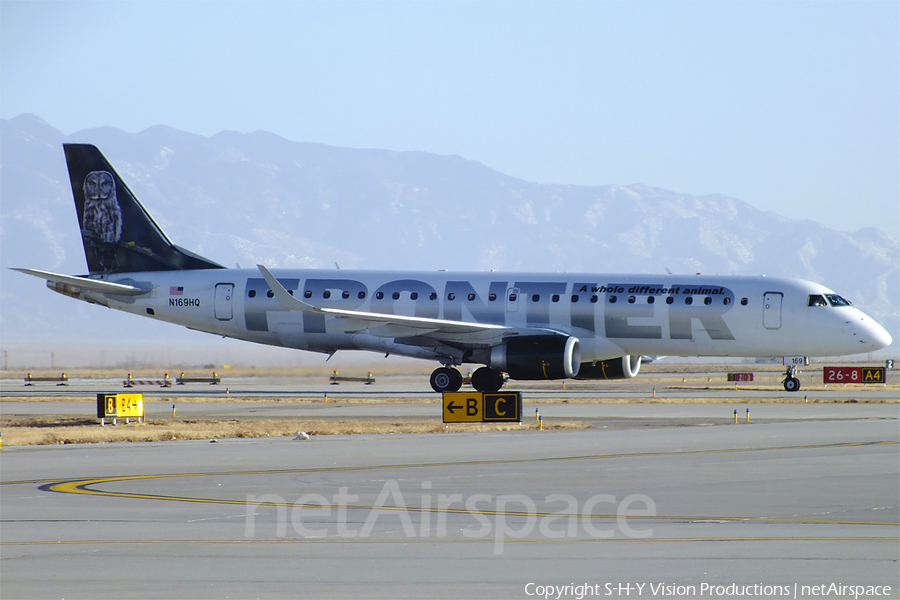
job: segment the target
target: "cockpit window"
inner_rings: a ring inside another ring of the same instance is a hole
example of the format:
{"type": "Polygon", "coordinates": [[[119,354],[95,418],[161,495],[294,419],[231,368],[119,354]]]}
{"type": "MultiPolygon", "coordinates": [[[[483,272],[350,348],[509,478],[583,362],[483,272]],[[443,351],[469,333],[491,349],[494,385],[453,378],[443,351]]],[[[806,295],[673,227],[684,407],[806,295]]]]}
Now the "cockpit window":
{"type": "Polygon", "coordinates": [[[812,307],[821,306],[827,306],[825,299],[822,295],[810,295],[808,301],[808,306],[812,307]]]}
{"type": "Polygon", "coordinates": [[[827,299],[831,305],[836,307],[847,306],[853,306],[850,302],[838,295],[834,294],[826,294],[827,299]]]}

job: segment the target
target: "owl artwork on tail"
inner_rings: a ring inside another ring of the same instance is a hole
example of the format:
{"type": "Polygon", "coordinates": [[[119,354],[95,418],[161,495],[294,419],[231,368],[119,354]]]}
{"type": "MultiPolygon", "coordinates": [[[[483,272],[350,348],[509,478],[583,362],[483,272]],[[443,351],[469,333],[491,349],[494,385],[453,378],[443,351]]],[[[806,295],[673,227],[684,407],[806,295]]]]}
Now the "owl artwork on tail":
{"type": "Polygon", "coordinates": [[[104,270],[109,272],[115,265],[115,257],[122,232],[122,213],[117,199],[115,182],[112,174],[106,171],[92,171],[85,178],[83,189],[85,198],[82,228],[82,234],[84,239],[94,251],[104,270]]]}

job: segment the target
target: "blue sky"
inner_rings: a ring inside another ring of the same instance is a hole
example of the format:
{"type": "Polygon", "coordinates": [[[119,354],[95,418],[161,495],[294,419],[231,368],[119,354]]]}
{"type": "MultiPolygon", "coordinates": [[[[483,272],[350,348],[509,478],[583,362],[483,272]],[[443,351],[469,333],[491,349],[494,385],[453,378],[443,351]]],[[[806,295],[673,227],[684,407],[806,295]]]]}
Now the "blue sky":
{"type": "Polygon", "coordinates": [[[107,124],[134,133],[159,123],[206,136],[224,130],[273,132],[289,139],[341,146],[456,154],[528,181],[595,185],[642,183],[691,194],[723,193],[791,218],[811,218],[844,232],[874,225],[900,240],[900,4],[896,2],[473,2],[34,2],[0,1],[0,116],[8,119],[28,111],[67,134],[107,124]]]}

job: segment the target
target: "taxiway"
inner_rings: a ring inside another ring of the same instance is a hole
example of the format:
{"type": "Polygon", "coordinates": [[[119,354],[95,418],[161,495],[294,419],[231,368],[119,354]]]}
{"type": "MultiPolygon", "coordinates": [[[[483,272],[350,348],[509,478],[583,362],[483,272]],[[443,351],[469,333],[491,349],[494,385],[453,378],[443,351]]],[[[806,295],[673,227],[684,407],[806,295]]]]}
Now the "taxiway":
{"type": "MultiPolygon", "coordinates": [[[[793,592],[817,584],[892,586],[889,598],[900,596],[900,431],[897,404],[751,404],[752,422],[744,422],[743,405],[709,404],[550,404],[541,407],[542,414],[589,418],[595,427],[574,431],[481,432],[431,435],[323,436],[300,442],[291,438],[3,448],[0,558],[3,597],[144,598],[230,597],[530,598],[539,585],[597,585],[600,597],[637,597],[636,584],[785,586],[793,592]],[[733,408],[740,408],[740,424],[730,422],[733,408]],[[622,419],[637,426],[603,427],[622,419]]],[[[252,410],[379,415],[438,412],[436,402],[294,404],[260,403],[196,403],[179,408],[252,417],[252,410]]],[[[84,403],[17,402],[4,394],[4,415],[38,404],[55,411],[84,410],[84,403]]]]}

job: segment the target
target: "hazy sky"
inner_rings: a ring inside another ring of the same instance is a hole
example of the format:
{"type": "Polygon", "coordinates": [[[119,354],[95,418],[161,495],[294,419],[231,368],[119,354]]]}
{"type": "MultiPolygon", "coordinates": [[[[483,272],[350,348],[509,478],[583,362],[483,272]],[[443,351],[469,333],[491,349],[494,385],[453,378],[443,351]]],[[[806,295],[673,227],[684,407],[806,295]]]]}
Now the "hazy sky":
{"type": "Polygon", "coordinates": [[[723,193],[791,218],[813,218],[832,228],[849,231],[873,225],[900,239],[900,1],[778,2],[290,2],[42,2],[0,1],[0,112],[5,119],[32,112],[67,134],[107,124],[135,133],[158,123],[207,136],[223,130],[272,132],[289,139],[341,146],[456,154],[531,182],[597,185],[643,183],[689,194],[723,193]]]}

